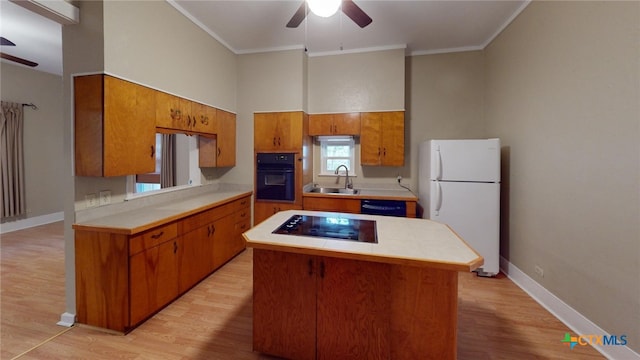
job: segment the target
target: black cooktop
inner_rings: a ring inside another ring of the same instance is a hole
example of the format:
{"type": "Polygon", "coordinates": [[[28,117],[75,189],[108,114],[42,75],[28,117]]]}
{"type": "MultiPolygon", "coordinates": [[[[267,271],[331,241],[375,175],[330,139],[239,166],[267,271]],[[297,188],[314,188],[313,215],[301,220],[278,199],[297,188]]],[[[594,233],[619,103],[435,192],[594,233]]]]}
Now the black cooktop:
{"type": "Polygon", "coordinates": [[[340,217],[320,216],[294,215],[271,233],[280,234],[319,237],[341,240],[373,243],[377,243],[377,239],[376,222],[372,220],[353,219],[340,217]]]}

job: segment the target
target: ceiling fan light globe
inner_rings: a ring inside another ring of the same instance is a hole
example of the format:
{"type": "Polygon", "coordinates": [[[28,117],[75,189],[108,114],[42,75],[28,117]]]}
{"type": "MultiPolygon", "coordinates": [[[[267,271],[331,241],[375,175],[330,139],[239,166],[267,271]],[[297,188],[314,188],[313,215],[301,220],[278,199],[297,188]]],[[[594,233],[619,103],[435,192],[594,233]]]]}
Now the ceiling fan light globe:
{"type": "Polygon", "coordinates": [[[338,10],[340,6],[342,0],[306,0],[308,4],[311,11],[316,15],[322,17],[329,17],[335,14],[338,10]]]}

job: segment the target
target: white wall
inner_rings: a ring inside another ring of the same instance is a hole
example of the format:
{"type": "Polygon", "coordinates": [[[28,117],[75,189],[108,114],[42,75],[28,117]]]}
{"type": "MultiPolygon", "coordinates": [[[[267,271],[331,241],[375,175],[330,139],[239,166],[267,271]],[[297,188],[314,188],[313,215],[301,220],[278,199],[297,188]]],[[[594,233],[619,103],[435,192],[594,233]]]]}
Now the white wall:
{"type": "Polygon", "coordinates": [[[39,110],[24,106],[24,147],[25,183],[27,210],[26,216],[17,218],[20,220],[63,212],[63,194],[60,190],[63,184],[64,159],[63,154],[63,113],[62,92],[63,86],[62,77],[16,65],[1,63],[0,70],[2,80],[0,94],[1,100],[22,103],[34,103],[39,110]]]}
{"type": "Polygon", "coordinates": [[[306,106],[306,66],[307,60],[303,50],[284,51],[242,55],[238,56],[238,110],[236,136],[237,140],[236,165],[224,179],[225,181],[244,184],[253,184],[254,178],[254,150],[253,146],[254,138],[253,123],[254,112],[289,111],[304,111],[306,106]]]}
{"type": "Polygon", "coordinates": [[[629,347],[640,352],[640,51],[640,2],[542,2],[534,1],[524,11],[486,50],[486,121],[489,133],[502,139],[505,170],[503,177],[503,234],[501,254],[551,292],[609,333],[627,336],[629,347]],[[533,268],[537,265],[544,269],[544,277],[536,276],[533,268]]]}
{"type": "Polygon", "coordinates": [[[402,171],[403,181],[417,192],[418,176],[418,146],[423,141],[431,139],[447,139],[484,138],[494,136],[487,132],[483,116],[484,106],[484,70],[483,66],[484,56],[482,51],[465,52],[420,56],[413,56],[406,59],[407,107],[405,124],[407,128],[405,132],[406,165],[402,171]]]}
{"type": "Polygon", "coordinates": [[[372,111],[397,110],[404,110],[405,105],[404,68],[404,49],[325,56],[310,57],[308,65],[308,100],[309,104],[308,113],[326,113],[372,111]]]}

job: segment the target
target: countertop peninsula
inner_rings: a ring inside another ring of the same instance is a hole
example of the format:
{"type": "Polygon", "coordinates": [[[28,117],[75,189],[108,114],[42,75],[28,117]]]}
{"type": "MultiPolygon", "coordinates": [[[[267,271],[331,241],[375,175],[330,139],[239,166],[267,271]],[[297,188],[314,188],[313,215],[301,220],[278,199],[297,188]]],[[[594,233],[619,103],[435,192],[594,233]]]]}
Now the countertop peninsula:
{"type": "Polygon", "coordinates": [[[252,194],[252,191],[232,190],[224,190],[222,191],[209,192],[196,195],[188,196],[176,201],[171,201],[126,211],[90,220],[83,221],[75,223],[72,227],[76,230],[104,231],[106,232],[133,235],[172,221],[181,218],[216,207],[252,194]]]}

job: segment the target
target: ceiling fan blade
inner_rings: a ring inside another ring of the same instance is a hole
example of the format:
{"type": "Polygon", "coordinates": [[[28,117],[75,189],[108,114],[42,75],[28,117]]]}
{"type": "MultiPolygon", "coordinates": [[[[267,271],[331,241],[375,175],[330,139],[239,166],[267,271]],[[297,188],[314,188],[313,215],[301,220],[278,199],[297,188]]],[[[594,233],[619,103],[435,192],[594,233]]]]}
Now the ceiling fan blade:
{"type": "Polygon", "coordinates": [[[306,1],[303,1],[301,5],[286,25],[286,27],[291,28],[297,28],[304,19],[308,13],[308,8],[306,5],[306,1]]]}
{"type": "Polygon", "coordinates": [[[19,63],[27,66],[34,67],[38,66],[38,63],[37,63],[21,58],[15,56],[0,52],[0,58],[19,63]]]}
{"type": "Polygon", "coordinates": [[[0,37],[0,45],[5,46],[15,46],[15,43],[14,43],[7,39],[3,37],[0,37]]]}
{"type": "Polygon", "coordinates": [[[363,28],[370,24],[372,20],[364,11],[351,0],[342,0],[342,11],[350,18],[359,26],[363,28]]]}

